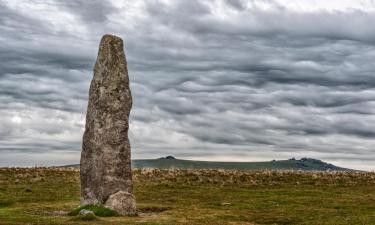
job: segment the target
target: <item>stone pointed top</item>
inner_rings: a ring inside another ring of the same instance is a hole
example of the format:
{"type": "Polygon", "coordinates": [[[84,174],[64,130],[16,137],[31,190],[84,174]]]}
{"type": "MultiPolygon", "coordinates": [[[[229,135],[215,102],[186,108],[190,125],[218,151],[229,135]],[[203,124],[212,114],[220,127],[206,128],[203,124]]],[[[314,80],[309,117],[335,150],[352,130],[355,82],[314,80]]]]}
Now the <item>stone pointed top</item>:
{"type": "Polygon", "coordinates": [[[124,48],[123,40],[119,37],[114,35],[109,34],[105,34],[102,38],[99,47],[98,55],[99,61],[103,60],[101,59],[102,57],[107,58],[112,61],[114,59],[108,55],[116,56],[120,58],[119,60],[125,59],[123,48],[124,48]]]}
{"type": "Polygon", "coordinates": [[[94,69],[94,79],[98,79],[100,80],[104,77],[109,80],[112,80],[111,83],[115,84],[119,82],[115,79],[125,79],[125,82],[128,83],[128,75],[126,57],[125,57],[123,40],[119,37],[111,34],[107,34],[102,37],[99,47],[97,59],[94,69]]]}
{"type": "Polygon", "coordinates": [[[110,34],[106,34],[102,37],[101,42],[101,44],[110,43],[120,43],[120,41],[122,45],[123,40],[119,37],[115,35],[110,34]]]}

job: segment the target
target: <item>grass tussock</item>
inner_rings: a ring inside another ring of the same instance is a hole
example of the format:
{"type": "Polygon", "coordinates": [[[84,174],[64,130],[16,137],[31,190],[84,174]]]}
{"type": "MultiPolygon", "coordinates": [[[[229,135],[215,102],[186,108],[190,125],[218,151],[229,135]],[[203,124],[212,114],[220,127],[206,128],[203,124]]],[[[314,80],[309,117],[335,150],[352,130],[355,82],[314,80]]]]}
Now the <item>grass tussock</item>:
{"type": "Polygon", "coordinates": [[[1,201],[0,199],[0,208],[4,208],[8,207],[12,205],[12,202],[8,201],[1,201]]]}

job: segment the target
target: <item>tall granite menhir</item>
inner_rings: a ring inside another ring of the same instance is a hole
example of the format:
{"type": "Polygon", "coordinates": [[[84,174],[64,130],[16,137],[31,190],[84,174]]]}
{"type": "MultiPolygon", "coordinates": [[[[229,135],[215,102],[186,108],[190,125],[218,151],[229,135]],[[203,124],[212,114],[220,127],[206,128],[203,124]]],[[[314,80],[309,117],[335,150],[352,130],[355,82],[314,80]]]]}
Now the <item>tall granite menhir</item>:
{"type": "Polygon", "coordinates": [[[91,84],[89,94],[89,100],[86,118],[86,125],[83,137],[83,142],[80,165],[81,189],[81,205],[90,204],[98,204],[115,210],[123,215],[135,213],[136,210],[133,190],[131,164],[131,150],[128,135],[128,124],[130,111],[132,106],[132,100],[129,83],[127,64],[123,48],[123,42],[121,38],[111,35],[104,35],[100,43],[99,50],[94,70],[94,74],[91,84]]]}

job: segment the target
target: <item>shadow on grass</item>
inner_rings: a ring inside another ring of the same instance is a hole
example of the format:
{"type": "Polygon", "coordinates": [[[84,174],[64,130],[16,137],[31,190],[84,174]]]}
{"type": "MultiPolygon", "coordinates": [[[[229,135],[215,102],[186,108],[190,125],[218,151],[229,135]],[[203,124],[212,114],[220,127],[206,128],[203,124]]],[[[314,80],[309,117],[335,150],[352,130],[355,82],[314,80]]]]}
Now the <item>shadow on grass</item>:
{"type": "Polygon", "coordinates": [[[84,205],[77,208],[71,211],[68,215],[71,216],[75,216],[79,215],[79,212],[84,209],[87,210],[92,211],[96,216],[103,217],[108,217],[119,216],[119,213],[116,211],[105,207],[100,205],[94,205],[88,204],[90,205],[84,205]]]}
{"type": "Polygon", "coordinates": [[[143,213],[159,213],[172,209],[169,207],[159,207],[153,206],[150,206],[146,207],[142,207],[138,208],[138,212],[143,213]]]}
{"type": "Polygon", "coordinates": [[[71,219],[71,220],[76,221],[94,221],[99,219],[94,215],[92,214],[88,214],[86,215],[78,215],[71,219]]]}

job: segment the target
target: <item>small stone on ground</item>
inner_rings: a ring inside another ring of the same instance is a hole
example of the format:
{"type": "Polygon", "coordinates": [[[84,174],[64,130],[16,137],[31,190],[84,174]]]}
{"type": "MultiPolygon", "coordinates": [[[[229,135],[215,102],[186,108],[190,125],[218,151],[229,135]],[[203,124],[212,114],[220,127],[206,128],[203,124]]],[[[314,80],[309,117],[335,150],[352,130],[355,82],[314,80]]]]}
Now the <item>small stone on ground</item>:
{"type": "Polygon", "coordinates": [[[95,215],[93,211],[88,210],[84,209],[82,209],[81,211],[80,209],[79,215],[95,215]]]}

